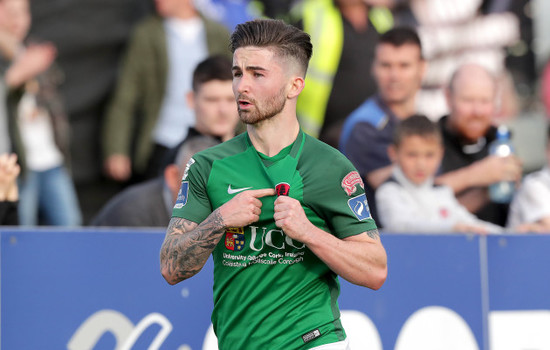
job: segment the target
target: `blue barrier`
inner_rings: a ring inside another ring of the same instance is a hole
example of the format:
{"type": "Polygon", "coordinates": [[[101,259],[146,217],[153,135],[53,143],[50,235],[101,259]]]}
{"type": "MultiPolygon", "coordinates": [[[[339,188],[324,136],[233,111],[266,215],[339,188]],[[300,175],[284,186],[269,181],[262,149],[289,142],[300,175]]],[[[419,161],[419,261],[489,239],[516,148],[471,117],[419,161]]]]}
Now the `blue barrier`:
{"type": "MultiPolygon", "coordinates": [[[[18,349],[171,349],[186,350],[215,349],[216,343],[210,328],[210,314],[212,307],[212,263],[208,263],[198,275],[175,286],[169,286],[160,275],[158,253],[164,237],[162,231],[116,231],[85,229],[76,231],[30,230],[1,231],[1,301],[1,348],[5,350],[18,349]]],[[[550,349],[550,339],[547,330],[550,325],[550,279],[545,276],[550,264],[550,236],[514,235],[482,237],[458,235],[392,235],[382,236],[388,255],[389,276],[381,290],[373,291],[341,281],[342,291],[339,301],[344,325],[354,349],[394,350],[415,349],[459,349],[463,350],[550,349]]]]}

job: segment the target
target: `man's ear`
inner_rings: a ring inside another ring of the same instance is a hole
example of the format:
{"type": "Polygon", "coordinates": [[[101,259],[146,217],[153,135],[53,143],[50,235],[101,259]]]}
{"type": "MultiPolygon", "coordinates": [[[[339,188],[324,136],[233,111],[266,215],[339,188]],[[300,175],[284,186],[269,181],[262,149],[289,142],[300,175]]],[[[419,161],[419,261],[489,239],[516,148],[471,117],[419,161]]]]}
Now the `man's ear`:
{"type": "Polygon", "coordinates": [[[291,99],[297,97],[305,87],[305,81],[303,77],[299,76],[294,76],[292,79],[289,91],[288,92],[287,97],[291,99]]]}
{"type": "Polygon", "coordinates": [[[195,95],[194,91],[189,91],[186,95],[186,102],[189,108],[193,110],[195,109],[195,100],[194,102],[195,95]]]}

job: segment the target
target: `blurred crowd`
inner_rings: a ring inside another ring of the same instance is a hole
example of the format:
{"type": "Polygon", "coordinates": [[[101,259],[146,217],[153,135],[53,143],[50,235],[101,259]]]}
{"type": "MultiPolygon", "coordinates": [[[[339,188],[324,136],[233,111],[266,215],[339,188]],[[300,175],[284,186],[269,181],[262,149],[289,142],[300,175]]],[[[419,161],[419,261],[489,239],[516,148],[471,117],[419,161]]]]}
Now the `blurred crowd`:
{"type": "Polygon", "coordinates": [[[550,232],[550,192],[550,148],[541,143],[536,152],[547,155],[534,160],[521,157],[532,152],[533,143],[515,142],[516,154],[500,157],[490,154],[490,145],[497,137],[497,127],[504,125],[512,129],[512,140],[521,140],[521,135],[545,129],[550,109],[550,71],[541,40],[549,38],[535,36],[541,0],[129,0],[99,4],[90,0],[72,1],[0,0],[0,225],[109,226],[167,226],[185,166],[194,153],[224,141],[243,131],[231,88],[231,56],[228,46],[229,35],[238,23],[260,17],[278,18],[309,32],[314,49],[304,88],[296,110],[303,130],[345,153],[362,175],[372,215],[386,231],[443,231],[487,233],[510,232],[550,232]],[[512,202],[496,203],[489,197],[489,186],[501,182],[514,182],[516,190],[512,202]],[[531,115],[541,116],[530,128],[513,128],[531,115]]]}

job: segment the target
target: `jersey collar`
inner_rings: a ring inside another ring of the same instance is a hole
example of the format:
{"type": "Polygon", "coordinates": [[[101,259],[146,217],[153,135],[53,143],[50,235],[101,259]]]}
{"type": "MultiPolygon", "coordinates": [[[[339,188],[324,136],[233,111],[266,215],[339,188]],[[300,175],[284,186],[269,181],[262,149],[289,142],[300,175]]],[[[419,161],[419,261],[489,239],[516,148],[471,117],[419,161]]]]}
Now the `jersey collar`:
{"type": "MultiPolygon", "coordinates": [[[[302,132],[301,128],[294,142],[288,146],[284,148],[277,154],[271,157],[268,156],[256,150],[255,150],[258,155],[264,164],[268,166],[284,158],[289,155],[293,158],[298,158],[301,152],[305,139],[303,131],[302,132]]],[[[247,132],[246,142],[248,146],[254,148],[247,132]]]]}

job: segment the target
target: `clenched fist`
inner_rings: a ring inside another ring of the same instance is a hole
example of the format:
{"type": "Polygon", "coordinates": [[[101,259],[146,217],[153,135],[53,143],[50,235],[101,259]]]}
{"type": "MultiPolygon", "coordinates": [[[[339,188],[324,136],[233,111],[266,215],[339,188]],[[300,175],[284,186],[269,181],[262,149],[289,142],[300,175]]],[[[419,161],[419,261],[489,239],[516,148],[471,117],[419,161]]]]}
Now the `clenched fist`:
{"type": "Polygon", "coordinates": [[[276,200],[274,204],[275,211],[274,216],[275,224],[284,231],[286,235],[295,240],[306,243],[310,230],[315,227],[308,219],[299,201],[293,198],[286,196],[279,196],[276,200]]]}

